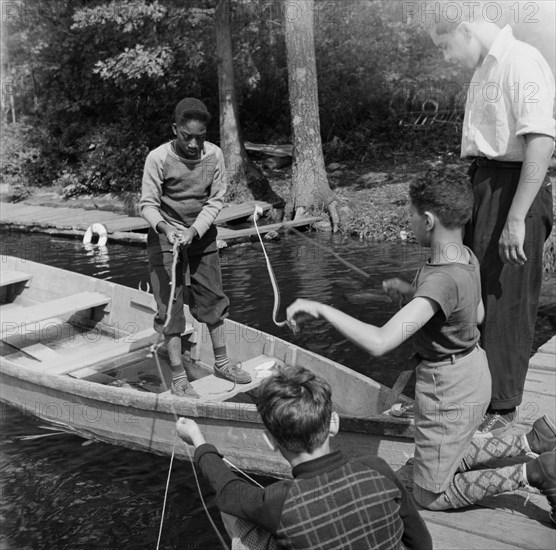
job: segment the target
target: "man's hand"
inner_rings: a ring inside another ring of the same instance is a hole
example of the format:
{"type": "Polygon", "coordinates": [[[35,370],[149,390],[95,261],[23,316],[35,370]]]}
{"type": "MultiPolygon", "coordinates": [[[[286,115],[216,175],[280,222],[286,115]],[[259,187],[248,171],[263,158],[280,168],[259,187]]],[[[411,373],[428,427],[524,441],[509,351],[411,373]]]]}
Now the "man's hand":
{"type": "Polygon", "coordinates": [[[194,420],[181,417],[176,421],[176,429],[181,439],[185,442],[196,447],[206,443],[204,436],[202,434],[198,425],[194,420]]]}
{"type": "Polygon", "coordinates": [[[514,265],[523,265],[527,262],[527,258],[524,252],[523,247],[526,232],[524,220],[512,220],[507,219],[499,241],[499,253],[501,258],[504,263],[514,265]]]}

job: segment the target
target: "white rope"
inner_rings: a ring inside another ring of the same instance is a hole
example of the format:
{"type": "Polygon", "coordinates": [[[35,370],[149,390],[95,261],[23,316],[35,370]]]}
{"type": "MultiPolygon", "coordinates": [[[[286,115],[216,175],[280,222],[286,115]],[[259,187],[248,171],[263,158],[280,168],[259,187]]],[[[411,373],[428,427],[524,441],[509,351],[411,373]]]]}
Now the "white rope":
{"type": "Polygon", "coordinates": [[[254,223],[257,233],[266,261],[267,267],[274,293],[274,303],[272,315],[272,319],[275,324],[280,327],[288,325],[288,321],[277,321],[276,317],[280,306],[280,296],[274,273],[269,259],[265,249],[263,241],[256,222],[259,213],[262,213],[262,209],[256,205],[253,217],[254,223]]]}
{"type": "MultiPolygon", "coordinates": [[[[152,346],[153,353],[158,370],[162,381],[164,382],[164,377],[158,356],[158,349],[162,343],[163,339],[163,331],[169,324],[171,320],[172,308],[175,294],[176,278],[176,269],[179,253],[180,242],[174,241],[172,250],[173,256],[173,260],[171,270],[171,289],[169,301],[167,307],[166,317],[162,332],[159,335],[158,342],[152,346]]],[[[212,518],[207,507],[203,496],[195,466],[195,464],[188,445],[186,445],[187,452],[191,463],[199,495],[204,509],[209,520],[223,547],[228,550],[229,548],[212,518]]],[[[165,491],[158,539],[156,549],[159,550],[163,527],[164,517],[168,494],[172,467],[175,454],[175,446],[177,438],[176,432],[174,439],[169,469],[165,491]]],[[[178,418],[173,401],[171,401],[171,406],[175,421],[177,422],[178,418]]]]}
{"type": "Polygon", "coordinates": [[[165,511],[169,486],[175,451],[175,446],[177,437],[177,433],[174,438],[173,446],[170,464],[167,479],[162,511],[161,515],[161,519],[158,538],[157,545],[157,550],[159,549],[162,534],[163,522],[165,511]]]}

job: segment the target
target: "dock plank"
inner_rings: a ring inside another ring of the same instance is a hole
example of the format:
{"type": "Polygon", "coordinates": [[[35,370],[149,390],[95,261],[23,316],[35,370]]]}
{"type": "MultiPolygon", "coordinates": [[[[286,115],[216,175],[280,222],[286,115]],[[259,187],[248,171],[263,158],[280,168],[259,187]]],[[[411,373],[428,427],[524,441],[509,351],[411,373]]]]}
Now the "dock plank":
{"type": "Polygon", "coordinates": [[[143,218],[137,217],[129,217],[121,216],[118,218],[110,221],[105,224],[108,232],[111,233],[116,231],[127,232],[146,229],[150,227],[148,223],[143,218]]]}
{"type": "MultiPolygon", "coordinates": [[[[556,547],[556,533],[549,518],[549,506],[546,497],[524,488],[517,491],[509,492],[483,499],[476,505],[465,509],[441,511],[429,511],[418,506],[421,515],[427,524],[433,538],[435,548],[466,550],[470,548],[483,549],[499,548],[546,549],[556,547]]],[[[410,461],[397,470],[396,474],[409,491],[413,493],[413,467],[410,461]]]]}
{"type": "Polygon", "coordinates": [[[215,225],[221,225],[240,218],[245,218],[253,214],[256,204],[265,211],[266,211],[272,208],[272,204],[261,201],[252,201],[237,205],[233,205],[223,208],[215,219],[215,225]]]}
{"type": "MultiPolygon", "coordinates": [[[[318,217],[307,217],[301,219],[273,224],[259,226],[259,233],[264,234],[273,231],[279,230],[283,228],[305,226],[310,225],[322,219],[318,217]]],[[[224,240],[242,238],[257,235],[255,227],[235,230],[218,226],[218,238],[224,240]]]]}
{"type": "Polygon", "coordinates": [[[460,533],[460,542],[464,542],[468,536],[478,536],[485,539],[485,546],[458,546],[458,548],[495,548],[497,544],[509,544],[511,548],[529,549],[534,548],[556,548],[556,531],[545,521],[549,521],[548,512],[544,512],[544,523],[539,522],[535,519],[526,517],[523,513],[514,513],[501,509],[486,508],[481,506],[475,506],[466,510],[439,511],[419,510],[428,525],[433,524],[457,529],[460,533]]]}
{"type": "Polygon", "coordinates": [[[463,531],[457,527],[435,522],[424,518],[430,533],[433,540],[433,548],[440,550],[468,550],[472,549],[483,550],[523,550],[524,547],[511,544],[510,542],[496,541],[486,537],[463,531]]]}
{"type": "Polygon", "coordinates": [[[539,348],[537,352],[537,353],[550,354],[555,355],[556,357],[556,336],[553,336],[550,340],[541,346],[539,348]]]}
{"type": "Polygon", "coordinates": [[[546,353],[542,352],[536,354],[530,361],[529,365],[530,369],[543,370],[554,372],[556,369],[556,355],[550,353],[546,353]]]}

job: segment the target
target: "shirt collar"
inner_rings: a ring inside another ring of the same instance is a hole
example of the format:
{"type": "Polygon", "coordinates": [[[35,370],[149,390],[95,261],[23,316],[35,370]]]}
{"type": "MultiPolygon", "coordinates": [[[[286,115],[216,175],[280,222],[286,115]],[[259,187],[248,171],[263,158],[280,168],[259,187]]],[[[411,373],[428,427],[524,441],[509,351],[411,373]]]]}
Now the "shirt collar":
{"type": "Polygon", "coordinates": [[[321,473],[335,469],[346,463],[346,459],[341,451],[338,450],[312,460],[304,462],[295,466],[292,471],[294,478],[305,478],[312,477],[321,473]]]}
{"type": "Polygon", "coordinates": [[[508,44],[512,41],[515,40],[512,29],[510,25],[505,25],[507,26],[503,27],[494,41],[487,55],[495,58],[499,61],[508,48],[508,44]]]}

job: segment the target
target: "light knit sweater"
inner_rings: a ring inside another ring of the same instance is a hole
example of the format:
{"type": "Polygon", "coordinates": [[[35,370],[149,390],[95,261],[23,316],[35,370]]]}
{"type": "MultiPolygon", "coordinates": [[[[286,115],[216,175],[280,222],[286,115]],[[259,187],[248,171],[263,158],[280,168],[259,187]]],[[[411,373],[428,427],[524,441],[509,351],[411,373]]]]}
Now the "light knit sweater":
{"type": "Polygon", "coordinates": [[[203,154],[199,160],[188,160],[176,154],[172,142],[168,142],[150,152],[145,163],[140,204],[141,214],[154,230],[162,220],[179,229],[186,227],[194,227],[200,238],[205,234],[213,223],[223,206],[223,200],[227,187],[226,175],[223,155],[220,147],[205,141],[203,154]]]}

